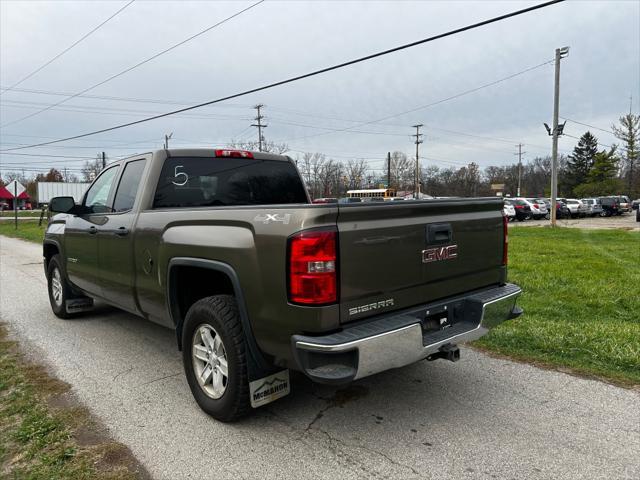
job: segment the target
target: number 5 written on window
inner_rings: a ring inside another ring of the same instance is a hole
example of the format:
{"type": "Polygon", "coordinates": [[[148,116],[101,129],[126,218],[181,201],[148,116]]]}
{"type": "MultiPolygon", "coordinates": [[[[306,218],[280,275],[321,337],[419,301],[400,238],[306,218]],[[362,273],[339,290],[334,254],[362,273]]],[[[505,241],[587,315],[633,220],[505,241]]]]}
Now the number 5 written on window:
{"type": "Polygon", "coordinates": [[[173,184],[177,186],[183,186],[188,182],[189,178],[186,172],[179,172],[180,167],[181,168],[185,168],[183,167],[185,166],[179,165],[175,167],[173,184]],[[179,178],[182,178],[182,181],[178,181],[179,178]]]}

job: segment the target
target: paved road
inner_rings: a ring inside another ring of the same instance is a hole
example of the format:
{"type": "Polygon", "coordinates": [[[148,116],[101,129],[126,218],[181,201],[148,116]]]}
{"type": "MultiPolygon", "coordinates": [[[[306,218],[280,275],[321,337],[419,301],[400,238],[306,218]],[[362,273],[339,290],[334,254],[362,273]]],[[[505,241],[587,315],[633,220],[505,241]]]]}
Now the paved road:
{"type": "Polygon", "coordinates": [[[0,317],[34,357],[50,365],[57,376],[73,385],[77,397],[105,422],[115,439],[128,445],[156,479],[210,478],[225,479],[387,478],[552,479],[563,478],[607,479],[640,478],[640,393],[490,357],[464,348],[461,361],[455,364],[445,362],[421,363],[360,381],[345,390],[314,386],[303,377],[293,379],[294,394],[261,410],[241,423],[229,425],[216,422],[201,412],[190,396],[172,332],[108,307],[77,320],[60,321],[50,313],[38,246],[0,236],[0,317]]]}

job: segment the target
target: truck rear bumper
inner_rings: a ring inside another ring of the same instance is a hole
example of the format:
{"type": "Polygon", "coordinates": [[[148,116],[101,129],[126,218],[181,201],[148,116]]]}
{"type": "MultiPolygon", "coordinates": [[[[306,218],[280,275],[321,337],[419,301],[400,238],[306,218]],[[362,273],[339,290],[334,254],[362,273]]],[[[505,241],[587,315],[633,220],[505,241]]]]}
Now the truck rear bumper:
{"type": "Polygon", "coordinates": [[[377,316],[346,328],[339,332],[323,336],[294,335],[291,340],[295,358],[301,370],[315,382],[330,384],[344,384],[383,371],[404,366],[429,357],[457,343],[475,340],[486,334],[492,328],[507,320],[518,317],[523,311],[515,305],[521,290],[517,285],[507,284],[502,286],[484,289],[462,296],[454,297],[389,314],[377,316]]]}

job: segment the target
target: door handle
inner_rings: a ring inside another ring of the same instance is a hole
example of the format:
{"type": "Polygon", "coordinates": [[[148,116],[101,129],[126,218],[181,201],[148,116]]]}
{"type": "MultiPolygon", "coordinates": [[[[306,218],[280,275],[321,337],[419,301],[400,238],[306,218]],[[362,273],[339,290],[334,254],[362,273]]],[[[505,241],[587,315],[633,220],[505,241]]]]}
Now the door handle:
{"type": "Polygon", "coordinates": [[[98,232],[97,228],[95,226],[91,226],[90,228],[89,226],[88,232],[89,234],[94,235],[98,232]]]}
{"type": "Polygon", "coordinates": [[[427,244],[438,244],[447,243],[451,242],[452,238],[452,229],[450,223],[439,223],[435,224],[427,224],[427,244]]]}
{"type": "Polygon", "coordinates": [[[115,234],[119,236],[125,236],[129,234],[129,229],[125,227],[120,227],[114,231],[115,234]]]}

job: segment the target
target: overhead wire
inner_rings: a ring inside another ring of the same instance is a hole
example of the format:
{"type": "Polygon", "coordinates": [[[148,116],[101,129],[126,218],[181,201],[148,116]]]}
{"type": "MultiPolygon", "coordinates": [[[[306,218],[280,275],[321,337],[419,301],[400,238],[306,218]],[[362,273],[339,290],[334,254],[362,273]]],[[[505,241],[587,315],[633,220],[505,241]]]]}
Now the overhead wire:
{"type": "Polygon", "coordinates": [[[101,23],[88,32],[75,42],[39,67],[10,86],[9,87],[0,89],[0,96],[7,92],[12,90],[16,87],[35,75],[49,65],[79,44],[105,25],[111,20],[117,16],[132,4],[136,0],[131,0],[123,6],[101,23]]]}
{"type": "Polygon", "coordinates": [[[14,148],[19,149],[33,148],[67,141],[107,132],[143,123],[192,110],[219,103],[301,80],[363,62],[440,39],[467,31],[547,7],[565,1],[563,0],[551,0],[546,2],[537,4],[532,6],[465,26],[409,43],[330,66],[278,81],[198,104],[142,119],[105,128],[81,134],[46,142],[14,148]]]}
{"type": "Polygon", "coordinates": [[[173,50],[223,24],[266,1],[264,0],[258,0],[257,2],[237,12],[185,39],[139,62],[134,65],[123,70],[95,84],[52,105],[15,120],[8,122],[0,126],[4,128],[40,114],[47,111],[56,106],[60,105],[73,98],[90,91],[115,79],[153,60],[173,50]]]}

